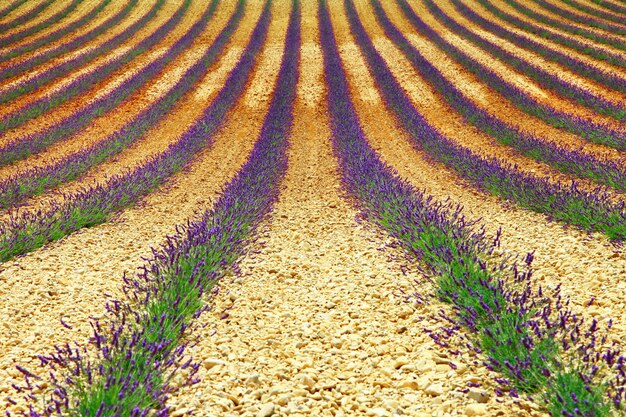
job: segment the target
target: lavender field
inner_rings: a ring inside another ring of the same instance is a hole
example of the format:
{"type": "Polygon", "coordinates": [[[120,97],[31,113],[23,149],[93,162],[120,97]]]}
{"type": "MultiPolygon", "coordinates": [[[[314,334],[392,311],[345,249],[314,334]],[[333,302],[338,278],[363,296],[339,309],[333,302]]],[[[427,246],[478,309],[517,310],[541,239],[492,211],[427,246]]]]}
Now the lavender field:
{"type": "Polygon", "coordinates": [[[626,0],[0,0],[0,409],[6,416],[57,417],[483,416],[560,416],[609,417],[626,415],[626,0]]]}

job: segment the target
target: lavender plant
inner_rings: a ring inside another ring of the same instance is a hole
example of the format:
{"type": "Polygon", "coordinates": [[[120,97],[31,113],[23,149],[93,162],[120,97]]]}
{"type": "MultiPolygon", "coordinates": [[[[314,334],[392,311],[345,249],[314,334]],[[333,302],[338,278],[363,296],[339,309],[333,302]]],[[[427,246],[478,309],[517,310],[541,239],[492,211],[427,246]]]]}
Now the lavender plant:
{"type": "MultiPolygon", "coordinates": [[[[577,117],[561,111],[549,105],[544,105],[513,84],[505,80],[498,74],[465,53],[459,48],[447,41],[421,19],[417,15],[405,0],[397,0],[403,12],[414,28],[431,40],[451,57],[523,111],[544,121],[553,126],[575,134],[589,141],[606,145],[621,150],[626,150],[626,133],[606,126],[587,118],[577,117]]],[[[377,6],[379,18],[387,33],[394,33],[394,43],[404,50],[406,55],[415,63],[416,55],[423,60],[415,48],[411,46],[404,36],[398,31],[384,14],[384,10],[377,6]]],[[[473,37],[473,33],[449,17],[431,0],[423,0],[433,15],[441,22],[457,34],[467,38],[473,37]]],[[[464,105],[452,105],[461,109],[469,105],[470,101],[466,99],[464,105]]],[[[435,84],[451,84],[444,79],[435,84]]],[[[454,97],[458,96],[461,92],[455,92],[454,97]]],[[[495,130],[507,130],[500,127],[495,130]]],[[[429,69],[434,67],[430,64],[429,69]]]]}
{"type": "Polygon", "coordinates": [[[76,9],[76,7],[84,0],[72,0],[66,7],[48,18],[34,25],[6,36],[0,38],[0,47],[5,47],[36,33],[63,19],[76,9]]]}
{"type": "Polygon", "coordinates": [[[205,111],[202,117],[177,140],[164,151],[138,167],[126,173],[113,177],[104,184],[99,184],[76,193],[65,195],[63,203],[53,203],[47,211],[24,211],[16,214],[0,225],[0,263],[21,254],[27,253],[84,227],[90,227],[107,221],[116,213],[133,204],[159,186],[172,175],[179,171],[193,159],[194,155],[211,143],[211,138],[220,126],[228,111],[232,108],[243,91],[254,65],[256,56],[262,47],[269,23],[270,13],[268,3],[237,66],[230,73],[224,85],[213,102],[205,111]]]}
{"type": "MultiPolygon", "coordinates": [[[[597,323],[590,324],[587,337],[577,337],[583,329],[582,321],[570,313],[557,293],[548,295],[530,289],[531,271],[497,258],[493,251],[494,245],[476,224],[465,220],[460,207],[438,202],[418,191],[399,178],[394,170],[382,162],[366,140],[350,97],[349,88],[339,54],[325,0],[320,0],[319,19],[333,144],[341,168],[342,182],[356,206],[363,210],[368,219],[382,227],[400,242],[408,253],[419,259],[436,278],[437,293],[441,299],[453,304],[456,318],[452,319],[468,329],[478,350],[486,356],[488,366],[505,374],[514,386],[513,395],[519,390],[543,398],[548,409],[556,410],[552,415],[608,416],[612,403],[619,405],[624,393],[618,389],[624,381],[618,377],[612,378],[614,388],[607,389],[607,379],[599,375],[596,367],[619,374],[621,368],[615,366],[618,350],[614,348],[605,350],[589,342],[597,333],[597,323]]],[[[356,13],[351,0],[345,0],[348,16],[356,13]]],[[[529,254],[525,260],[529,266],[533,256],[529,254]]]]}
{"type": "MultiPolygon", "coordinates": [[[[157,1],[150,10],[136,22],[116,36],[92,49],[84,52],[74,58],[61,62],[39,73],[29,80],[17,84],[0,92],[0,104],[6,103],[15,98],[33,91],[59,77],[67,74],[70,70],[81,67],[96,58],[110,51],[132,36],[153,18],[163,3],[157,1]]],[[[12,64],[0,69],[0,81],[25,73],[46,62],[58,56],[81,47],[86,43],[120,23],[137,4],[139,0],[130,0],[124,8],[97,27],[67,43],[58,46],[19,62],[12,64]]],[[[7,54],[11,54],[10,50],[7,54]]]]}
{"type": "MultiPolygon", "coordinates": [[[[529,50],[540,55],[546,59],[559,64],[582,76],[590,79],[608,88],[622,92],[626,92],[626,81],[623,77],[589,64],[556,49],[548,47],[525,36],[520,35],[507,29],[501,25],[484,18],[458,0],[452,0],[457,9],[467,18],[486,30],[513,43],[521,48],[529,50]]],[[[559,82],[560,78],[545,72],[510,53],[493,43],[470,31],[465,28],[463,36],[495,57],[508,62],[511,57],[515,57],[512,62],[513,66],[532,78],[540,84],[560,95],[559,89],[570,83],[559,82]]],[[[517,26],[519,20],[522,29],[528,28],[541,31],[540,36],[552,39],[558,39],[561,43],[599,59],[606,60],[617,66],[624,66],[626,61],[620,54],[613,54],[576,41],[571,38],[544,31],[540,28],[530,26],[522,20],[511,16],[513,24],[517,26]]],[[[574,86],[587,95],[582,95],[578,92],[565,96],[598,112],[623,121],[625,113],[617,108],[604,105],[602,101],[595,102],[592,94],[574,86]]],[[[508,15],[504,14],[487,0],[477,0],[485,7],[502,19],[509,21],[508,15]]],[[[431,8],[434,3],[430,1],[426,3],[431,8]]]]}
{"type": "MultiPolygon", "coordinates": [[[[572,0],[562,0],[563,2],[584,13],[592,15],[601,19],[610,21],[619,25],[624,25],[624,16],[618,16],[612,13],[597,9],[597,8],[590,7],[578,1],[572,0]]],[[[608,2],[596,1],[597,2],[605,7],[609,6],[608,7],[615,12],[625,14],[626,10],[625,8],[621,8],[617,5],[608,2]]]]}
{"type": "Polygon", "coordinates": [[[621,6],[618,4],[613,3],[608,1],[600,0],[590,0],[594,3],[602,7],[612,11],[619,14],[626,14],[626,7],[621,6]]]}
{"type": "MultiPolygon", "coordinates": [[[[214,207],[195,221],[179,229],[143,268],[143,272],[133,279],[124,277],[127,302],[114,301],[109,304],[111,336],[107,336],[99,322],[94,323],[94,343],[101,355],[93,361],[79,349],[66,346],[48,357],[41,356],[43,364],[66,371],[53,379],[54,391],[44,410],[38,411],[31,407],[30,416],[142,416],[154,411],[156,416],[166,416],[170,411],[165,404],[168,393],[176,388],[170,385],[172,374],[187,369],[187,383],[193,383],[197,364],[183,359],[193,322],[207,307],[203,299],[224,273],[243,253],[256,228],[269,214],[280,192],[279,186],[287,167],[287,150],[297,86],[300,42],[300,9],[298,0],[294,0],[285,42],[285,50],[270,108],[265,118],[259,137],[247,162],[226,187],[214,207]]],[[[243,61],[251,60],[249,49],[244,52],[243,61]]],[[[264,13],[269,16],[269,1],[264,13]]]]}
{"type": "Polygon", "coordinates": [[[33,51],[38,48],[62,37],[78,29],[91,22],[94,18],[98,16],[103,9],[112,1],[110,0],[103,0],[87,13],[69,24],[63,26],[46,35],[12,49],[11,50],[0,54],[0,62],[19,56],[25,53],[33,51]]]}
{"type": "MultiPolygon", "coordinates": [[[[93,145],[54,161],[44,166],[31,168],[0,181],[0,208],[8,208],[31,196],[39,194],[62,183],[76,179],[93,167],[123,150],[130,144],[142,137],[147,131],[158,123],[177,103],[181,97],[195,87],[201,78],[220,55],[236,29],[244,13],[245,0],[239,0],[237,7],[230,19],[211,45],[195,64],[186,71],[178,82],[163,95],[124,126],[107,137],[93,145]]],[[[165,54],[170,61],[196,37],[213,15],[219,0],[213,0],[198,22],[165,54]]]]}
{"type": "Polygon", "coordinates": [[[554,183],[547,178],[540,178],[520,172],[515,166],[504,164],[495,158],[484,158],[455,143],[430,126],[414,107],[410,100],[372,44],[355,11],[349,8],[347,14],[356,42],[361,49],[387,106],[408,133],[416,147],[424,150],[435,159],[443,163],[486,191],[538,212],[545,213],[551,218],[591,231],[600,231],[612,239],[621,240],[626,239],[626,226],[623,222],[626,217],[625,203],[614,204],[605,193],[598,189],[593,194],[580,191],[574,181],[570,186],[554,183]]]}

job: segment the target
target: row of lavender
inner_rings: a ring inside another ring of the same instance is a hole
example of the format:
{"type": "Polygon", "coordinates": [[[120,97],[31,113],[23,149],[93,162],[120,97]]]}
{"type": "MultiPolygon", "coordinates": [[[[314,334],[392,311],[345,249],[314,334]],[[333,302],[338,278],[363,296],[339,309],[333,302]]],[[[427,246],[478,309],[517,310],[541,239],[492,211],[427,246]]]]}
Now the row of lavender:
{"type": "MultiPolygon", "coordinates": [[[[4,89],[0,94],[0,105],[35,90],[66,74],[73,69],[79,68],[98,57],[103,55],[117,47],[137,33],[142,28],[155,16],[162,3],[157,2],[149,12],[119,34],[105,42],[72,58],[58,63],[40,72],[29,80],[18,83],[12,87],[4,89]]],[[[0,69],[0,81],[28,73],[40,65],[44,64],[57,57],[83,47],[88,42],[109,30],[121,22],[138,3],[138,0],[130,0],[124,8],[101,24],[86,33],[56,47],[48,49],[19,62],[10,64],[0,69]]],[[[15,51],[11,50],[4,55],[0,54],[0,59],[8,58],[15,51]]]]}
{"type": "MultiPolygon", "coordinates": [[[[96,321],[93,342],[98,351],[97,357],[90,358],[82,349],[60,348],[49,357],[41,356],[43,366],[53,368],[58,375],[52,379],[53,389],[44,409],[37,409],[39,397],[34,397],[29,416],[141,416],[148,415],[167,416],[170,411],[166,404],[168,395],[178,388],[171,383],[173,375],[180,371],[186,375],[186,384],[194,383],[197,364],[185,356],[185,350],[194,331],[194,320],[208,308],[205,299],[217,282],[244,252],[259,223],[268,216],[279,193],[279,186],[287,167],[286,151],[291,128],[298,76],[300,37],[300,9],[298,1],[294,0],[285,42],[285,50],[272,100],[256,143],[248,160],[237,174],[226,186],[216,205],[198,219],[179,229],[143,268],[143,273],[133,278],[124,277],[127,300],[108,302],[109,315],[106,323],[96,321]]],[[[270,1],[268,1],[247,47],[229,79],[234,85],[226,84],[212,107],[232,108],[231,100],[241,95],[259,50],[267,35],[270,16],[270,1]]],[[[209,142],[214,129],[204,130],[205,123],[214,123],[214,115],[209,109],[204,120],[190,131],[190,135],[203,135],[203,142],[209,142]]],[[[37,382],[29,371],[22,369],[32,390],[36,389],[37,382]]]]}
{"type": "Polygon", "coordinates": [[[72,0],[66,7],[44,20],[38,23],[3,37],[0,37],[0,47],[6,47],[27,37],[37,33],[70,15],[84,0],[72,0]]]}
{"type": "MultiPolygon", "coordinates": [[[[547,295],[532,290],[530,285],[531,271],[521,272],[517,265],[509,265],[492,254],[493,245],[476,225],[466,222],[459,208],[437,203],[398,178],[394,170],[382,163],[374,150],[369,146],[350,98],[349,88],[324,0],[320,0],[320,28],[334,147],[340,162],[344,186],[371,221],[379,225],[400,241],[406,250],[426,265],[435,278],[437,296],[455,306],[454,321],[467,329],[472,335],[476,350],[486,355],[488,367],[504,373],[512,396],[522,392],[543,401],[550,413],[555,416],[609,416],[613,407],[620,408],[623,400],[626,375],[622,369],[625,360],[614,347],[603,351],[595,321],[586,329],[582,320],[566,309],[558,294],[547,295]]],[[[361,38],[361,30],[352,1],[344,0],[355,38],[361,38]]],[[[422,124],[421,135],[437,135],[422,124]]],[[[388,107],[394,107],[393,98],[383,94],[388,107]]],[[[362,50],[368,55],[366,42],[362,42],[362,50]]],[[[528,266],[533,259],[530,255],[526,259],[528,266]]]]}
{"type": "MultiPolygon", "coordinates": [[[[616,240],[624,240],[626,236],[626,212],[624,203],[615,203],[601,190],[591,193],[580,190],[575,183],[568,185],[556,183],[547,178],[541,178],[521,172],[516,167],[493,158],[484,158],[457,144],[429,126],[417,110],[374,47],[366,31],[361,24],[355,12],[350,9],[348,14],[357,44],[361,47],[378,86],[390,109],[409,134],[415,146],[425,151],[434,158],[448,166],[484,190],[541,213],[545,213],[551,218],[592,231],[599,231],[616,240]]],[[[432,65],[417,52],[390,23],[381,7],[375,7],[378,16],[391,39],[397,41],[404,52],[408,52],[416,69],[423,72],[429,71],[429,77],[437,79],[443,87],[442,93],[472,110],[472,102],[462,97],[454,87],[445,81],[432,65]]],[[[495,136],[505,136],[494,131],[494,126],[499,129],[506,128],[497,125],[498,120],[473,106],[475,122],[495,136]]],[[[521,133],[510,130],[507,138],[522,138],[521,133]]],[[[375,1],[374,6],[381,6],[375,1]]]]}
{"type": "MultiPolygon", "coordinates": [[[[0,148],[0,165],[6,165],[34,154],[60,140],[65,139],[76,133],[94,119],[102,115],[116,106],[144,85],[164,67],[174,56],[166,55],[153,61],[127,79],[114,89],[89,103],[64,119],[38,132],[13,139],[0,148]]],[[[52,94],[40,98],[5,116],[0,119],[0,132],[5,132],[41,115],[67,101],[71,98],[92,88],[94,84],[104,79],[114,71],[119,69],[130,60],[158,44],[182,19],[190,5],[192,0],[185,0],[174,14],[154,32],[130,50],[95,70],[75,78],[68,85],[52,94]]],[[[155,8],[162,6],[166,0],[159,0],[155,8]]],[[[186,42],[178,43],[184,46],[186,42]]]]}
{"type": "MultiPolygon", "coordinates": [[[[438,90],[443,98],[458,112],[464,117],[465,121],[474,125],[502,143],[513,147],[528,157],[547,163],[557,169],[584,178],[589,178],[622,191],[626,190],[626,169],[618,162],[603,160],[578,150],[566,150],[551,143],[548,139],[535,136],[505,122],[495,115],[481,108],[471,99],[466,96],[417,50],[387,17],[379,2],[372,0],[372,4],[378,19],[388,38],[394,42],[421,75],[438,90]]],[[[450,56],[524,111],[556,126],[579,134],[585,138],[604,143],[609,142],[622,149],[625,145],[622,132],[608,131],[594,122],[577,118],[551,107],[542,104],[480,63],[446,40],[423,21],[413,10],[405,0],[397,0],[406,17],[415,29],[437,45],[450,56]]],[[[425,0],[435,15],[441,19],[447,19],[446,15],[432,2],[425,0]]],[[[449,21],[455,33],[464,34],[464,28],[449,21]]]]}
{"type": "MultiPolygon", "coordinates": [[[[51,162],[43,166],[25,170],[0,181],[0,208],[9,208],[29,197],[42,193],[46,190],[78,178],[87,171],[122,151],[131,144],[143,137],[147,131],[156,125],[179,101],[187,93],[194,88],[211,65],[216,61],[239,24],[244,12],[244,2],[240,0],[233,15],[211,45],[193,66],[189,68],[175,84],[158,99],[118,130],[92,145],[51,162]]],[[[176,44],[171,47],[162,58],[152,64],[151,72],[155,73],[164,63],[173,61],[193,40],[204,28],[216,10],[219,0],[213,0],[201,17],[176,44]]]]}
{"type": "Polygon", "coordinates": [[[53,31],[45,35],[11,49],[6,52],[0,53],[0,62],[3,62],[7,60],[35,50],[36,49],[71,33],[92,22],[107,6],[111,4],[111,0],[102,0],[102,1],[90,10],[90,11],[79,18],[66,25],[64,25],[53,31]]]}
{"type": "MultiPolygon", "coordinates": [[[[45,210],[25,210],[11,216],[9,220],[0,224],[0,262],[31,251],[80,229],[105,222],[121,210],[134,204],[192,161],[193,156],[211,143],[205,140],[216,131],[228,110],[233,107],[239,95],[243,91],[248,74],[254,62],[253,57],[249,56],[237,66],[238,70],[230,74],[226,82],[227,88],[221,91],[200,120],[166,149],[130,171],[113,177],[104,184],[99,184],[65,196],[62,202],[54,202],[45,210]]],[[[127,126],[94,146],[61,161],[58,172],[51,172],[55,177],[51,181],[70,180],[74,174],[69,169],[85,170],[106,157],[120,151],[123,146],[136,139],[151,125],[157,122],[174,104],[167,95],[163,97],[127,126]]],[[[221,51],[242,17],[243,2],[239,2],[238,7],[227,25],[199,61],[191,67],[171,91],[175,100],[191,88],[202,74],[193,71],[205,71],[221,51]]],[[[263,17],[264,26],[269,24],[267,12],[263,17]]],[[[214,1],[210,6],[205,17],[210,16],[214,1]]],[[[48,181],[44,175],[40,180],[44,182],[48,181]]],[[[45,167],[34,172],[44,172],[45,167]]],[[[261,48],[260,42],[255,48],[261,48]]],[[[38,183],[32,182],[34,188],[38,183]]],[[[16,181],[15,186],[21,185],[16,181]]]]}

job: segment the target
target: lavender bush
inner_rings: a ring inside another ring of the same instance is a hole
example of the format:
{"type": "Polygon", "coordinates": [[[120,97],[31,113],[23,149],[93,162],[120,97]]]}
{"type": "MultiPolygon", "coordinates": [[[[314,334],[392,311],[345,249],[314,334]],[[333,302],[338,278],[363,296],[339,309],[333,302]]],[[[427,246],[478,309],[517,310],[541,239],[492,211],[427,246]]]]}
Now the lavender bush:
{"type": "MultiPolygon", "coordinates": [[[[589,64],[556,49],[548,47],[527,37],[515,33],[498,24],[486,19],[479,15],[459,0],[451,0],[456,8],[468,19],[482,28],[503,38],[522,48],[538,54],[548,60],[559,64],[582,76],[590,79],[608,88],[622,92],[626,92],[626,81],[623,77],[589,64]]],[[[503,12],[487,0],[478,0],[483,6],[500,18],[514,25],[543,37],[557,42],[598,59],[606,61],[614,65],[626,67],[626,60],[622,55],[605,51],[575,40],[571,38],[550,32],[503,12]]],[[[559,78],[537,69],[519,58],[515,58],[513,62],[514,67],[525,73],[530,67],[530,76],[540,84],[558,94],[563,86],[559,78]]],[[[515,56],[480,36],[464,28],[463,36],[495,57],[509,63],[509,58],[515,56]]],[[[618,109],[604,106],[601,101],[594,104],[593,100],[585,96],[568,95],[568,97],[597,111],[622,121],[625,114],[618,109]]],[[[425,2],[434,13],[439,13],[432,6],[432,1],[425,2]]]]}
{"type": "MultiPolygon", "coordinates": [[[[38,412],[31,406],[30,416],[144,416],[154,411],[156,416],[167,416],[170,411],[165,405],[167,394],[176,388],[169,384],[174,373],[185,369],[188,374],[187,383],[193,383],[196,366],[191,359],[184,361],[184,353],[193,322],[206,308],[203,298],[225,272],[243,253],[258,224],[268,216],[279,194],[279,186],[287,167],[287,150],[297,86],[300,42],[300,9],[298,1],[294,0],[285,42],[285,51],[273,97],[258,139],[247,162],[226,187],[213,209],[206,212],[197,220],[178,230],[143,268],[143,272],[133,279],[124,277],[128,302],[113,301],[107,306],[111,315],[110,336],[99,322],[94,324],[94,342],[100,353],[99,358],[91,360],[78,349],[67,346],[48,356],[41,356],[42,363],[65,371],[63,375],[53,378],[54,392],[45,409],[38,412]]],[[[253,49],[248,48],[241,59],[247,62],[253,49]]],[[[268,19],[262,18],[257,29],[268,19]]],[[[263,13],[269,17],[269,6],[263,13]]],[[[258,36],[263,31],[254,30],[258,36]]]]}
{"type": "MultiPolygon", "coordinates": [[[[340,163],[343,184],[356,205],[364,211],[368,219],[386,230],[401,243],[407,252],[419,259],[436,278],[437,292],[441,299],[454,304],[456,315],[454,320],[470,331],[477,349],[486,356],[488,366],[505,374],[514,386],[512,396],[521,391],[541,397],[553,415],[608,416],[613,402],[618,408],[623,398],[623,373],[616,363],[625,361],[616,348],[604,350],[595,341],[597,322],[585,329],[582,322],[567,309],[556,291],[554,295],[547,295],[530,289],[531,271],[498,259],[493,253],[494,245],[477,225],[463,219],[461,208],[440,203],[418,191],[399,178],[393,169],[382,163],[367,141],[350,98],[349,88],[339,55],[325,0],[320,0],[319,18],[330,114],[334,148],[340,163]],[[597,370],[601,368],[612,377],[600,376],[597,370]]],[[[351,0],[345,0],[348,16],[357,13],[351,0]]],[[[533,256],[529,254],[524,261],[530,266],[533,256]]]]}
{"type": "MultiPolygon", "coordinates": [[[[53,125],[39,132],[21,137],[15,138],[0,148],[0,166],[12,163],[25,158],[46,148],[59,140],[68,138],[75,134],[95,118],[102,115],[130,96],[134,92],[162,70],[167,63],[177,56],[192,39],[186,39],[177,41],[177,48],[169,50],[172,54],[162,56],[144,67],[113,90],[97,99],[93,100],[87,105],[73,114],[53,125]]],[[[63,89],[51,95],[43,97],[0,119],[0,132],[18,126],[26,121],[42,114],[46,111],[59,105],[74,96],[91,88],[94,82],[99,81],[134,57],[155,45],[179,22],[192,0],[185,0],[175,14],[155,32],[119,58],[111,61],[97,70],[78,77],[63,89]]],[[[161,5],[166,0],[160,0],[161,5]]]]}
{"type": "MultiPolygon", "coordinates": [[[[553,4],[544,0],[531,0],[542,8],[547,10],[567,20],[584,25],[604,30],[611,33],[618,34],[623,36],[626,35],[626,28],[623,24],[623,20],[618,20],[618,24],[613,24],[592,16],[578,14],[553,4]]],[[[575,2],[565,0],[565,2],[570,4],[575,2]]]]}
{"type": "Polygon", "coordinates": [[[28,0],[15,0],[2,9],[0,9],[0,18],[2,18],[14,10],[18,7],[26,2],[28,0]]]}
{"type": "Polygon", "coordinates": [[[0,31],[3,32],[14,28],[24,24],[38,16],[40,14],[49,6],[55,1],[53,0],[45,0],[40,3],[35,7],[29,10],[28,13],[23,13],[17,17],[9,21],[4,23],[0,23],[0,31]]]}

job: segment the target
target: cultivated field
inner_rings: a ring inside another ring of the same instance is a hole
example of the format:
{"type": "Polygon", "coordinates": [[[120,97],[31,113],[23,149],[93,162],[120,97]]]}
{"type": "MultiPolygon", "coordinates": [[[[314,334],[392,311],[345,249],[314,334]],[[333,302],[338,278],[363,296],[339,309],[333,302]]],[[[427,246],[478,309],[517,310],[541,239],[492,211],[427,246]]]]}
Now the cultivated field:
{"type": "Polygon", "coordinates": [[[375,416],[616,416],[626,414],[626,252],[626,0],[0,0],[0,410],[11,416],[131,417],[156,416],[375,416]]]}

